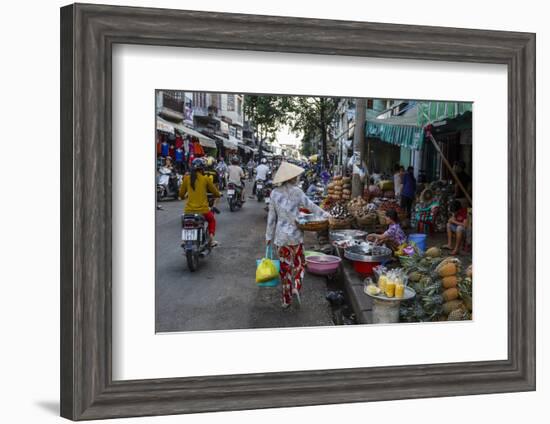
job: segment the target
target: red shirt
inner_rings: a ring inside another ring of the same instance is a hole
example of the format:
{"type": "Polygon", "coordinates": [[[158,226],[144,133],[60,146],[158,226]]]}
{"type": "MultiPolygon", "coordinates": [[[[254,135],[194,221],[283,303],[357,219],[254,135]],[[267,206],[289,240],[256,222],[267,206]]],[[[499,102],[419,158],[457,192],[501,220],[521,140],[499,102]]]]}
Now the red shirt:
{"type": "Polygon", "coordinates": [[[465,222],[467,219],[468,213],[466,208],[460,208],[455,214],[455,219],[459,222],[465,222]]]}

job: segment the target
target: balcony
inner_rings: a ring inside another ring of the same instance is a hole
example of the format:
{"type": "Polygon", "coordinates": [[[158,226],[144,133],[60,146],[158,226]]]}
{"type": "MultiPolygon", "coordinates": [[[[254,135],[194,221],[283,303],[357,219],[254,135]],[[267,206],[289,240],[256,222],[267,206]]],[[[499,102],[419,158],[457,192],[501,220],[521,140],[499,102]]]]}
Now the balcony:
{"type": "Polygon", "coordinates": [[[162,107],[159,111],[159,116],[173,122],[179,122],[183,121],[184,117],[184,115],[182,112],[178,112],[170,108],[164,107],[162,107]]]}

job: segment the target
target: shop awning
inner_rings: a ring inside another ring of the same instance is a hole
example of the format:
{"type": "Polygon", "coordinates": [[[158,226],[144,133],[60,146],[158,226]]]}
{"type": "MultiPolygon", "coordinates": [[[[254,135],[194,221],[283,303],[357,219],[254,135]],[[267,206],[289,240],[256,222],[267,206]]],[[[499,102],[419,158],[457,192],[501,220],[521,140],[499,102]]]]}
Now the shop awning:
{"type": "Polygon", "coordinates": [[[156,129],[167,133],[174,134],[174,124],[164,120],[161,118],[157,117],[156,122],[156,129]]]}
{"type": "Polygon", "coordinates": [[[252,148],[248,146],[243,143],[238,143],[238,147],[243,150],[247,153],[253,152],[253,150],[252,148]]]}
{"type": "Polygon", "coordinates": [[[236,143],[233,143],[233,142],[229,140],[224,138],[223,141],[223,145],[226,149],[233,150],[237,150],[238,147],[236,143]]]}
{"type": "Polygon", "coordinates": [[[405,111],[402,115],[394,116],[383,119],[379,119],[375,117],[381,113],[368,110],[366,120],[366,137],[377,138],[385,142],[407,148],[418,150],[422,148],[424,135],[423,127],[418,125],[418,108],[414,106],[405,111]]]}
{"type": "Polygon", "coordinates": [[[376,123],[367,121],[366,128],[366,137],[378,138],[385,142],[403,147],[417,150],[422,147],[424,131],[422,127],[376,123]]]}
{"type": "Polygon", "coordinates": [[[208,148],[217,148],[215,141],[209,137],[191,128],[185,126],[181,124],[170,122],[162,118],[157,116],[156,123],[157,130],[168,132],[173,134],[175,130],[193,137],[197,138],[202,146],[208,148]]]}
{"type": "Polygon", "coordinates": [[[417,117],[417,125],[424,127],[425,125],[439,121],[456,118],[458,116],[463,115],[468,112],[472,112],[473,103],[469,102],[418,102],[417,105],[418,112],[417,117]]]}
{"type": "Polygon", "coordinates": [[[195,130],[190,128],[183,125],[177,125],[175,128],[179,131],[186,134],[198,139],[201,146],[208,148],[217,148],[215,141],[209,137],[195,130]]]}
{"type": "Polygon", "coordinates": [[[472,110],[472,103],[456,102],[411,102],[410,105],[403,114],[383,119],[377,119],[372,111],[367,111],[367,115],[365,129],[367,137],[379,138],[381,140],[388,143],[416,150],[421,149],[424,141],[424,127],[429,124],[447,119],[452,119],[464,115],[472,110]]]}

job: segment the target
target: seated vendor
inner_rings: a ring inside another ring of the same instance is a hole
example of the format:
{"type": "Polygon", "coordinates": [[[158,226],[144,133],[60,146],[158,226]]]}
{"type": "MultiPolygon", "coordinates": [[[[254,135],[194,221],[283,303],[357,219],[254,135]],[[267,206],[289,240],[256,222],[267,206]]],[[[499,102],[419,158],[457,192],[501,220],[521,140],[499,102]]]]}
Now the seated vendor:
{"type": "Polygon", "coordinates": [[[452,214],[447,223],[447,229],[448,243],[443,247],[447,249],[452,249],[451,255],[456,255],[459,251],[461,244],[464,239],[465,232],[467,225],[467,219],[468,213],[466,208],[463,207],[459,200],[454,200],[449,207],[452,214]],[[453,232],[456,236],[456,243],[453,249],[452,240],[453,232]]]}
{"type": "Polygon", "coordinates": [[[420,198],[415,207],[414,218],[414,223],[417,227],[417,231],[423,233],[435,230],[436,219],[439,211],[439,201],[434,198],[433,190],[426,188],[421,192],[420,198]]]}
{"type": "Polygon", "coordinates": [[[388,247],[394,251],[400,245],[406,241],[406,236],[399,223],[399,219],[397,213],[394,209],[390,209],[386,211],[386,221],[389,226],[387,230],[382,234],[368,234],[367,240],[375,242],[377,244],[384,244],[388,247]]]}

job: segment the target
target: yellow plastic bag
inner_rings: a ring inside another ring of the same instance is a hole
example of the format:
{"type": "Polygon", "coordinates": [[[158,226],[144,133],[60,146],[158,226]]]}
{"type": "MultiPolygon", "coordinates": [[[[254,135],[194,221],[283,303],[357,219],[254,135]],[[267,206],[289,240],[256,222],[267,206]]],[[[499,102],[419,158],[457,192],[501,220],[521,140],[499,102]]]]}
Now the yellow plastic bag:
{"type": "Polygon", "coordinates": [[[279,273],[275,264],[272,260],[266,257],[267,258],[263,258],[257,267],[256,272],[256,283],[263,283],[274,279],[278,277],[279,273]]]}

